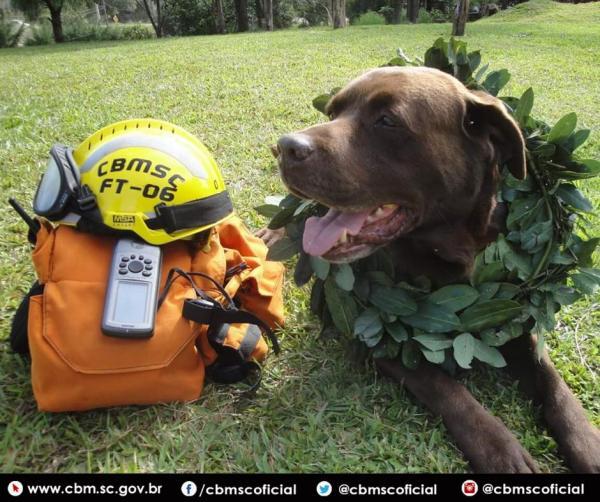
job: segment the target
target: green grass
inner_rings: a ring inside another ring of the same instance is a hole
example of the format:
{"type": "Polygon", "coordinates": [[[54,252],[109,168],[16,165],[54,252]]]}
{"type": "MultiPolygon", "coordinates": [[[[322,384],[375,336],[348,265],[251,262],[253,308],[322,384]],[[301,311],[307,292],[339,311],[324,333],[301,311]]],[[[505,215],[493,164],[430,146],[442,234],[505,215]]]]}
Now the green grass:
{"type": "MultiPolygon", "coordinates": [[[[172,121],[198,135],[216,155],[241,216],[255,229],[266,223],[251,210],[266,194],[283,193],[268,147],[282,134],[323,120],[310,104],[312,98],[391,58],[400,46],[410,55],[421,55],[437,36],[450,34],[449,24],[355,27],[333,32],[327,29],[296,30],[268,33],[111,43],[78,44],[0,51],[0,186],[3,200],[12,195],[30,202],[51,145],[58,141],[73,145],[104,125],[128,117],[149,116],[172,121]]],[[[0,471],[127,471],[180,471],[401,472],[414,471],[459,472],[469,469],[443,426],[400,387],[377,376],[372,366],[353,363],[341,342],[317,339],[318,324],[307,312],[307,294],[288,283],[286,305],[289,321],[281,336],[283,354],[268,358],[262,387],[254,397],[240,394],[233,389],[210,386],[197,403],[114,409],[74,414],[38,414],[29,385],[29,363],[10,353],[7,342],[0,342],[0,471]]],[[[493,68],[508,67],[513,77],[507,91],[518,95],[531,85],[536,91],[535,115],[553,121],[575,109],[581,126],[594,130],[581,154],[597,158],[600,144],[600,69],[595,48],[600,47],[600,26],[592,22],[600,13],[600,4],[550,6],[543,22],[532,23],[525,17],[504,20],[499,16],[468,25],[466,39],[471,49],[480,49],[493,68]],[[569,13],[567,20],[551,18],[555,9],[569,13]]],[[[596,424],[600,424],[597,377],[599,357],[600,295],[561,312],[559,330],[548,339],[553,360],[596,424]]],[[[479,400],[508,425],[546,471],[565,471],[555,443],[539,420],[540,414],[499,371],[478,369],[462,378],[479,400]]],[[[23,223],[4,206],[0,236],[0,337],[5,340],[15,308],[33,279],[23,223]]],[[[585,183],[585,192],[600,206],[600,182],[585,183]]],[[[592,230],[600,235],[597,217],[592,230]]]]}

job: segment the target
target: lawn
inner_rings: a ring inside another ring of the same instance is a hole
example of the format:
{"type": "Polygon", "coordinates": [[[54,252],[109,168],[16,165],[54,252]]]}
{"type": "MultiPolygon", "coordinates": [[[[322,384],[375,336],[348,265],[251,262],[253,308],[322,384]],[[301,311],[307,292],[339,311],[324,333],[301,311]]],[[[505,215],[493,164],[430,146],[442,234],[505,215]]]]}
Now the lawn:
{"type": "MultiPolygon", "coordinates": [[[[153,472],[254,472],[460,472],[469,469],[438,418],[432,416],[398,386],[379,377],[370,364],[353,363],[341,341],[317,339],[318,324],[307,312],[307,291],[287,286],[286,306],[289,322],[280,336],[283,354],[268,358],[261,389],[251,397],[231,388],[209,386],[196,403],[113,409],[74,414],[43,414],[36,411],[29,380],[29,362],[11,353],[6,340],[15,308],[33,280],[24,225],[5,205],[0,234],[0,470],[14,472],[153,472]]],[[[449,36],[449,24],[354,27],[336,32],[325,28],[267,33],[110,43],[87,43],[0,51],[0,184],[3,200],[12,195],[27,203],[31,200],[52,143],[75,144],[103,125],[129,117],[154,117],[174,122],[199,136],[213,152],[225,175],[238,211],[254,229],[266,222],[252,211],[268,194],[284,193],[268,148],[281,134],[324,120],[310,105],[312,98],[393,57],[398,46],[409,55],[421,55],[439,35],[449,36]]],[[[600,46],[600,4],[560,5],[538,0],[524,11],[506,13],[468,25],[465,40],[496,68],[508,68],[513,76],[507,91],[518,96],[531,85],[536,90],[535,115],[553,121],[570,111],[578,111],[579,125],[594,131],[580,154],[598,158],[600,147],[600,68],[597,51],[600,46]]],[[[559,328],[548,340],[551,357],[596,424],[600,426],[600,404],[597,377],[600,355],[598,295],[561,312],[559,328]]],[[[566,469],[549,434],[539,420],[540,413],[501,372],[477,368],[462,379],[480,401],[505,422],[546,471],[561,472],[566,469]]],[[[585,183],[584,191],[600,207],[600,181],[585,183]]],[[[600,219],[593,220],[595,234],[600,234],[600,219]]]]}

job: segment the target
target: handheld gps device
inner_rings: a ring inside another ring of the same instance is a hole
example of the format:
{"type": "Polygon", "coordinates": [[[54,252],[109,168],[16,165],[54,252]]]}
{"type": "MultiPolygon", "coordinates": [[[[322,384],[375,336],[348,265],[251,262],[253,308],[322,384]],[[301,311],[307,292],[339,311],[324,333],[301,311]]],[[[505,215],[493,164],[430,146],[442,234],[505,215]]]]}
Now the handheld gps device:
{"type": "Polygon", "coordinates": [[[161,251],[160,247],[147,244],[141,241],[124,238],[117,241],[114,250],[107,287],[102,322],[102,329],[103,333],[110,336],[132,338],[148,338],[153,334],[159,288],[161,267],[161,251]]]}

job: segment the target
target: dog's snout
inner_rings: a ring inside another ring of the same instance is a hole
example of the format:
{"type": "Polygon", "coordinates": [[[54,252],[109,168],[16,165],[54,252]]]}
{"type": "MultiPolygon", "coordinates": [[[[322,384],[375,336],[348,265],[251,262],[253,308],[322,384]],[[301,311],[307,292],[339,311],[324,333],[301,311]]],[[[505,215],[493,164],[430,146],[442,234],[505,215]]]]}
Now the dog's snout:
{"type": "Polygon", "coordinates": [[[287,160],[299,162],[306,160],[314,151],[314,145],[310,137],[302,134],[289,134],[281,137],[278,142],[278,149],[281,155],[287,160]]]}

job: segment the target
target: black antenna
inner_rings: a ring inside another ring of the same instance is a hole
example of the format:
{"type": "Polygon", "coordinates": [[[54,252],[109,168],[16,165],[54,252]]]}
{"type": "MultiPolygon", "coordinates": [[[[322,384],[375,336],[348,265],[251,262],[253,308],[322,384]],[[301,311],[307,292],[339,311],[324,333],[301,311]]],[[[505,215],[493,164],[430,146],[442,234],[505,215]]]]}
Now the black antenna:
{"type": "Polygon", "coordinates": [[[39,221],[33,219],[24,209],[15,198],[9,198],[8,201],[9,203],[18,214],[25,222],[28,226],[31,232],[37,233],[40,228],[40,224],[39,221]]]}

